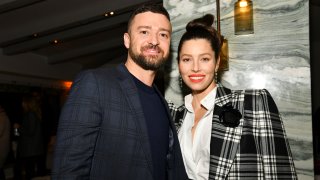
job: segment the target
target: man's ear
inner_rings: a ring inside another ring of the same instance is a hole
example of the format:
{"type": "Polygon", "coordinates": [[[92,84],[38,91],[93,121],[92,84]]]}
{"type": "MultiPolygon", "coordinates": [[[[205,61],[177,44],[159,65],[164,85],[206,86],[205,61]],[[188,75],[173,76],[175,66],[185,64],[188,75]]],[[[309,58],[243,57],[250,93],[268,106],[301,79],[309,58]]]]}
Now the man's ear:
{"type": "Polygon", "coordinates": [[[124,44],[127,49],[129,49],[130,45],[130,35],[128,33],[124,33],[123,37],[124,39],[124,44]]]}

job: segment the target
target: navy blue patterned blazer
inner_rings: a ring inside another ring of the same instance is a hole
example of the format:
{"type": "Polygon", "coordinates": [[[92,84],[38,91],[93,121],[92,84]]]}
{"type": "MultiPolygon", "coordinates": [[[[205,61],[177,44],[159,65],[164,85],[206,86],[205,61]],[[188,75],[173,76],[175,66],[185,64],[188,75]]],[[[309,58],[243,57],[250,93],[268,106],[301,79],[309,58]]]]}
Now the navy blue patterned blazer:
{"type": "MultiPolygon", "coordinates": [[[[212,128],[210,148],[210,162],[209,175],[208,179],[213,180],[221,180],[230,179],[241,180],[288,179],[297,179],[297,177],[289,145],[283,124],[276,105],[272,97],[266,89],[256,90],[231,90],[218,84],[212,123],[212,128]],[[219,118],[220,113],[225,106],[231,103],[233,108],[241,112],[242,116],[239,121],[239,125],[232,127],[224,125],[219,118]]],[[[170,102],[169,107],[176,124],[178,131],[182,124],[187,110],[184,105],[177,108],[170,102]]]]}
{"type": "MultiPolygon", "coordinates": [[[[65,179],[70,180],[74,179],[109,180],[152,180],[153,176],[152,159],[147,128],[138,94],[137,88],[131,76],[125,66],[122,64],[115,68],[90,70],[80,74],[74,81],[70,94],[63,108],[59,122],[52,174],[52,179],[65,179]]],[[[171,122],[168,135],[169,141],[169,151],[167,157],[168,166],[167,171],[169,180],[185,180],[187,177],[184,167],[177,135],[173,122],[171,122]]],[[[169,119],[171,119],[168,108],[167,110],[169,119]]]]}

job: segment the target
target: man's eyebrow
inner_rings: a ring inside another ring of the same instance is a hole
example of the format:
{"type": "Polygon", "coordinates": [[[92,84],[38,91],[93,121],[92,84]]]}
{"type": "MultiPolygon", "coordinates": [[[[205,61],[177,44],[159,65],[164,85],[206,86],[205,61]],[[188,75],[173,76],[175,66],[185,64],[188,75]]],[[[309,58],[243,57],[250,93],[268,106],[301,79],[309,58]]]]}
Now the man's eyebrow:
{"type": "Polygon", "coordinates": [[[147,29],[151,29],[151,27],[149,26],[138,26],[137,29],[146,28],[147,29]]]}
{"type": "MultiPolygon", "coordinates": [[[[148,29],[152,29],[151,26],[138,26],[137,29],[142,29],[143,28],[148,29]]],[[[166,31],[170,33],[172,31],[170,29],[162,28],[160,28],[160,31],[166,31]]]]}
{"type": "Polygon", "coordinates": [[[170,33],[172,31],[170,29],[162,28],[160,28],[160,31],[166,31],[170,33]]]}

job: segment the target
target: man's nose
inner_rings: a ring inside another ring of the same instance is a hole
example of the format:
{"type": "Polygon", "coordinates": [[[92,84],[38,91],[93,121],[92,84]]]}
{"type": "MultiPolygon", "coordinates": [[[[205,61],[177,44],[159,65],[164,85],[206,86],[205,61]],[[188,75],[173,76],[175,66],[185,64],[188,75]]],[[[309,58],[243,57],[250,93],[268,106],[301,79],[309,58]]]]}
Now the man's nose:
{"type": "Polygon", "coordinates": [[[159,42],[157,34],[152,34],[150,37],[149,44],[152,44],[154,46],[159,45],[159,42]]]}

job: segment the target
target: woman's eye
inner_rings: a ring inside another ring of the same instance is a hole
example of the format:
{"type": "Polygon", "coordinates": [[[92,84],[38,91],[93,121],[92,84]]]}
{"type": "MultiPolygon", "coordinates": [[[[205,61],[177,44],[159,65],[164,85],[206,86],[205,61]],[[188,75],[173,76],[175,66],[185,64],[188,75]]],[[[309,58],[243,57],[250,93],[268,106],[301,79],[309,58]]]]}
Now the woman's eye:
{"type": "Polygon", "coordinates": [[[190,58],[182,58],[182,60],[180,61],[185,62],[189,62],[190,60],[190,58]]]}
{"type": "Polygon", "coordinates": [[[202,58],[202,61],[209,61],[211,59],[207,58],[202,58]]]}

